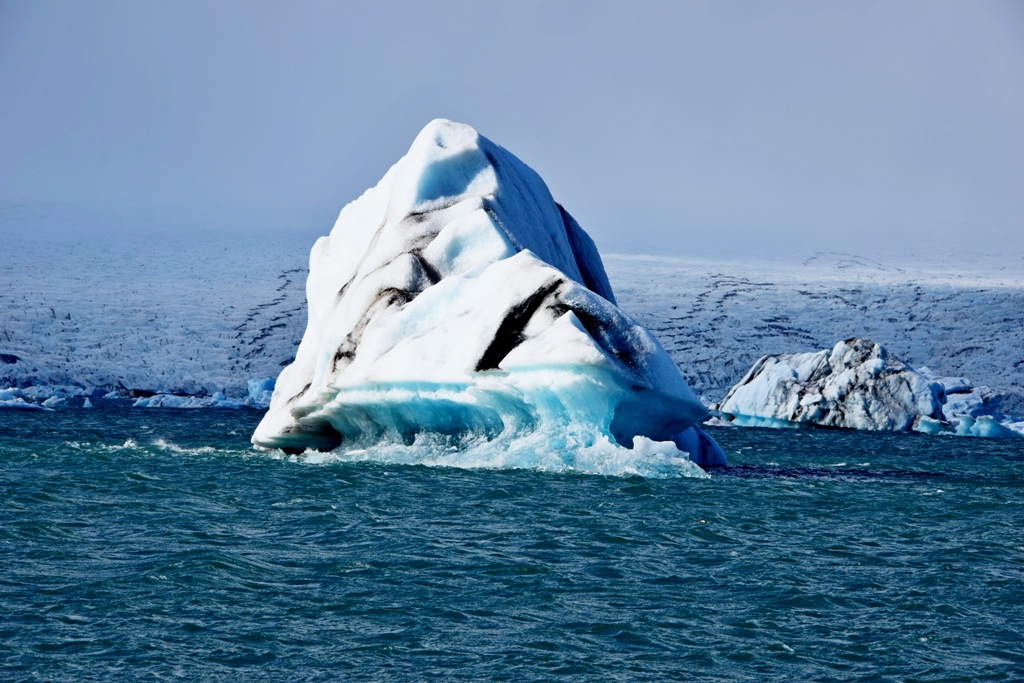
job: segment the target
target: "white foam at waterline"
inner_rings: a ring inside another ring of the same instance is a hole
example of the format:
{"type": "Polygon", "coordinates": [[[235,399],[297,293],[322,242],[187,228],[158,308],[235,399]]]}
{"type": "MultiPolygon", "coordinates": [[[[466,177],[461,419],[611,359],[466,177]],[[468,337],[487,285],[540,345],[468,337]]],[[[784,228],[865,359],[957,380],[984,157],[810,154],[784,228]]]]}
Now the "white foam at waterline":
{"type": "MultiPolygon", "coordinates": [[[[128,437],[122,444],[104,445],[98,445],[97,447],[110,452],[129,451],[135,451],[148,454],[156,454],[160,452],[171,453],[177,455],[201,455],[219,452],[249,454],[249,450],[219,448],[212,446],[183,447],[161,438],[156,439],[148,444],[140,444],[136,439],[128,437]]],[[[65,444],[72,448],[79,448],[80,444],[76,442],[68,442],[65,444]]],[[[86,446],[91,445],[86,442],[86,446]]]]}
{"type": "Polygon", "coordinates": [[[587,445],[582,444],[566,449],[553,448],[551,443],[566,443],[566,434],[555,435],[537,431],[508,439],[485,440],[457,449],[436,435],[420,435],[412,445],[383,443],[366,448],[326,453],[307,451],[297,460],[313,466],[335,462],[370,462],[383,464],[504,470],[522,469],[559,473],[569,472],[610,476],[641,476],[651,478],[710,478],[709,474],[689,460],[687,453],[678,450],[672,442],[657,442],[638,436],[632,449],[621,447],[602,435],[587,445]]]}
{"type": "Polygon", "coordinates": [[[163,450],[169,451],[176,454],[195,455],[213,453],[222,450],[211,446],[204,446],[192,448],[182,447],[163,439],[157,439],[153,441],[152,445],[163,450]]]}

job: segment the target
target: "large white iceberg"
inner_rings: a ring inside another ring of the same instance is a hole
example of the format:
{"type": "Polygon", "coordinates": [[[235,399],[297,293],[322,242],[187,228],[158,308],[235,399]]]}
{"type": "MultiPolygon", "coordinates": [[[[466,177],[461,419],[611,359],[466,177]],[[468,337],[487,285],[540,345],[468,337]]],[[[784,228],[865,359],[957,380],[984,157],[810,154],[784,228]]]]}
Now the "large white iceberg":
{"type": "Polygon", "coordinates": [[[595,243],[551,196],[540,176],[514,156],[465,125],[435,119],[417,137],[408,153],[373,187],[343,209],[329,237],[321,237],[312,249],[307,287],[308,325],[294,360],[278,377],[269,410],[252,437],[256,446],[299,452],[309,449],[334,452],[341,457],[380,457],[451,465],[520,466],[619,473],[655,474],[672,470],[700,475],[694,464],[725,464],[724,452],[695,425],[707,411],[686,384],[667,353],[648,331],[618,309],[595,243]]]}

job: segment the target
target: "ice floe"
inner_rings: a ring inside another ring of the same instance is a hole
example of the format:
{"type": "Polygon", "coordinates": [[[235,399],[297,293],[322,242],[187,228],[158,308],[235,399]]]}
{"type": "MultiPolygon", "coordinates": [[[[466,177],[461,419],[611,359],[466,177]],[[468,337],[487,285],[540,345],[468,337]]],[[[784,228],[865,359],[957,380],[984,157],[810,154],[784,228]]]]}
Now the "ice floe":
{"type": "Polygon", "coordinates": [[[152,396],[139,398],[131,405],[135,407],[148,408],[174,408],[185,409],[208,408],[241,409],[249,406],[243,401],[227,399],[223,393],[218,392],[211,396],[196,396],[165,394],[156,394],[152,396]]]}
{"type": "Polygon", "coordinates": [[[53,409],[27,399],[24,394],[20,389],[15,387],[0,389],[0,410],[25,411],[48,411],[53,409]]]}
{"type": "Polygon", "coordinates": [[[881,345],[864,338],[852,338],[838,343],[832,348],[815,352],[771,355],[760,358],[716,407],[724,419],[736,425],[777,427],[814,426],[879,431],[917,431],[930,434],[951,433],[966,436],[1003,437],[1022,435],[998,410],[1000,396],[986,387],[975,387],[971,381],[961,377],[937,378],[926,368],[916,370],[892,355],[881,345]]]}

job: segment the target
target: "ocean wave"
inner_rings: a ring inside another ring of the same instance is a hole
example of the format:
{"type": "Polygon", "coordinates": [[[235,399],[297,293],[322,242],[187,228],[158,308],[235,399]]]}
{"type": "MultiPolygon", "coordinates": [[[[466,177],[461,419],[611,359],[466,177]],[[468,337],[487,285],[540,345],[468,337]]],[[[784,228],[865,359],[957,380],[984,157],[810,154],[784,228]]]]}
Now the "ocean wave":
{"type": "Polygon", "coordinates": [[[312,465],[339,463],[376,463],[388,465],[412,465],[466,469],[519,470],[629,477],[668,478],[686,477],[709,478],[708,474],[689,459],[688,454],[679,450],[672,441],[660,442],[637,436],[632,449],[620,446],[603,434],[594,434],[582,429],[559,430],[539,430],[491,439],[481,437],[469,441],[435,433],[420,433],[411,444],[383,441],[372,446],[323,452],[308,450],[301,454],[289,456],[280,450],[267,451],[254,448],[226,448],[207,445],[188,447],[163,438],[144,443],[130,437],[121,443],[102,444],[74,441],[64,442],[63,446],[77,450],[94,448],[111,453],[130,452],[153,456],[163,455],[194,456],[217,454],[241,456],[260,456],[312,465]]]}

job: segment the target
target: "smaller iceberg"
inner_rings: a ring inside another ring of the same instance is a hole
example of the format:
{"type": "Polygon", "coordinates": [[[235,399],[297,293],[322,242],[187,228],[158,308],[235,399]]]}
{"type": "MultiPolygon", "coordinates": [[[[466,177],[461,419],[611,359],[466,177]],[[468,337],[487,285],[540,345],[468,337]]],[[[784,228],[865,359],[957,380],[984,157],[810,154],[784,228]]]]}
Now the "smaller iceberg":
{"type": "Polygon", "coordinates": [[[42,402],[42,406],[52,409],[67,407],[67,399],[63,396],[54,395],[42,402]]]}
{"type": "Polygon", "coordinates": [[[998,412],[999,395],[985,387],[976,387],[966,378],[936,378],[927,368],[915,369],[888,353],[883,346],[865,338],[852,338],[837,343],[833,348],[815,352],[763,356],[730,391],[717,407],[724,420],[740,426],[794,427],[813,426],[878,431],[915,431],[930,434],[948,433],[967,436],[1004,437],[1021,435],[1022,431],[998,412]]]}
{"type": "Polygon", "coordinates": [[[35,385],[21,388],[14,386],[0,389],[0,410],[41,411],[52,411],[58,409],[66,409],[78,405],[77,399],[82,399],[82,407],[87,408],[93,407],[92,400],[96,400],[104,394],[103,390],[95,388],[90,389],[79,386],[58,386],[35,385]]]}
{"type": "Polygon", "coordinates": [[[1024,422],[1016,421],[1002,412],[1002,407],[1007,395],[993,390],[986,386],[975,386],[971,380],[963,377],[937,377],[925,366],[919,370],[924,376],[941,384],[944,389],[943,414],[949,423],[934,431],[954,431],[956,435],[993,438],[1002,438],[1024,436],[1024,422]]]}
{"type": "Polygon", "coordinates": [[[764,356],[756,362],[739,383],[732,387],[718,407],[724,419],[740,426],[816,426],[877,431],[910,431],[922,424],[943,423],[942,403],[943,387],[889,354],[884,347],[865,338],[851,338],[836,344],[833,348],[815,352],[764,356]]]}
{"type": "Polygon", "coordinates": [[[25,394],[19,389],[15,387],[8,387],[10,388],[0,389],[0,411],[27,411],[38,412],[51,411],[51,408],[26,399],[25,394]]]}
{"type": "Polygon", "coordinates": [[[248,392],[248,396],[245,402],[254,407],[264,408],[269,407],[272,397],[276,382],[275,378],[257,378],[249,380],[247,384],[248,392]]]}

